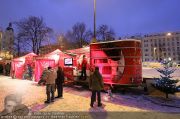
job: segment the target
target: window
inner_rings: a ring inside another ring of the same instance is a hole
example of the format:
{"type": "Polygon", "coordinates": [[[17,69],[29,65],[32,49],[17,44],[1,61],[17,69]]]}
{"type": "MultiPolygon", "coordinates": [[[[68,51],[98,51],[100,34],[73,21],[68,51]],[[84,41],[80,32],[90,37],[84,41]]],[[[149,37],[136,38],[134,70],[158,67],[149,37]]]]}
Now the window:
{"type": "Polygon", "coordinates": [[[145,61],[149,61],[149,59],[145,59],[145,61]]]}
{"type": "Polygon", "coordinates": [[[147,54],[145,54],[145,56],[150,56],[147,54]]]}
{"type": "Polygon", "coordinates": [[[179,39],[179,37],[176,37],[177,42],[179,39]]]}
{"type": "Polygon", "coordinates": [[[148,44],[145,44],[144,47],[148,47],[148,44]]]}
{"type": "Polygon", "coordinates": [[[157,43],[157,41],[158,40],[154,39],[155,43],[157,43]]]}
{"type": "Polygon", "coordinates": [[[168,46],[170,46],[170,43],[168,41],[168,46]]]}
{"type": "Polygon", "coordinates": [[[146,42],[148,42],[148,40],[144,40],[144,44],[146,42]]]}

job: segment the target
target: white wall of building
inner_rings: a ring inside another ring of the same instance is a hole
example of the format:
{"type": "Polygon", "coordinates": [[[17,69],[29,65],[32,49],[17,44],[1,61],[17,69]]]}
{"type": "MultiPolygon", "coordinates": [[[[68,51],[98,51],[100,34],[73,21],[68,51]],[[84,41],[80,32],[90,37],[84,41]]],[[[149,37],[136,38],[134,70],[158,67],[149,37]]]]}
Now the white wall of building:
{"type": "Polygon", "coordinates": [[[149,35],[145,35],[142,40],[142,46],[143,58],[143,62],[158,62],[163,59],[168,58],[170,57],[173,61],[179,64],[180,64],[180,32],[175,32],[171,33],[165,33],[149,35]]]}

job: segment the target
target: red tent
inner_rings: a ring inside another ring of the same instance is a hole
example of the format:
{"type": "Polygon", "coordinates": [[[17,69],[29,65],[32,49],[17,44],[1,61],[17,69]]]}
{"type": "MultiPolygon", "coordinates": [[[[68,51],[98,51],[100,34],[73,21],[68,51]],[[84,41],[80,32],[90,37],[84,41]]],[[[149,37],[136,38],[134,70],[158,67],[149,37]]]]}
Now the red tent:
{"type": "Polygon", "coordinates": [[[34,67],[34,62],[33,61],[35,56],[37,56],[37,55],[33,53],[30,53],[26,55],[18,58],[13,59],[11,65],[11,70],[12,76],[17,78],[22,79],[24,71],[25,71],[26,67],[26,65],[31,65],[31,67],[34,67]]]}
{"type": "Polygon", "coordinates": [[[90,61],[90,47],[87,46],[87,47],[80,48],[71,50],[68,50],[66,51],[74,54],[76,54],[76,58],[75,56],[76,62],[74,63],[74,67],[75,66],[80,70],[81,70],[81,66],[83,57],[84,54],[86,57],[88,62],[87,66],[89,70],[90,65],[89,67],[90,61]]]}
{"type": "Polygon", "coordinates": [[[76,79],[73,77],[78,77],[82,74],[80,73],[81,71],[83,56],[84,55],[85,55],[87,60],[87,70],[86,70],[89,77],[90,71],[90,47],[84,47],[82,48],[81,48],[70,50],[65,51],[67,52],[71,55],[73,55],[73,65],[72,67],[66,66],[64,68],[64,73],[67,78],[72,80],[76,79]]]}
{"type": "Polygon", "coordinates": [[[61,51],[58,49],[48,54],[41,56],[36,57],[35,68],[35,81],[39,82],[38,81],[40,80],[40,76],[41,76],[44,69],[50,66],[54,68],[55,67],[59,66],[59,63],[61,54],[63,54],[62,51],[61,51]]]}

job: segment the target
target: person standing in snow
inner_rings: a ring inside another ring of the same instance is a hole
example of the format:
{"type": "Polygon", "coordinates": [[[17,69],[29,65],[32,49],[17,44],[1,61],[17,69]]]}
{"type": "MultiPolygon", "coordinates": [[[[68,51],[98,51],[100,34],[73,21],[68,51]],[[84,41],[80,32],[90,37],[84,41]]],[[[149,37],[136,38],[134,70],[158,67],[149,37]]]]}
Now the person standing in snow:
{"type": "Polygon", "coordinates": [[[89,82],[89,87],[92,91],[91,100],[90,106],[93,107],[93,105],[96,100],[96,95],[97,93],[98,101],[98,105],[99,107],[102,106],[101,99],[101,90],[105,89],[104,88],[104,86],[102,76],[99,71],[99,67],[95,67],[95,71],[94,72],[91,76],[89,82]]]}

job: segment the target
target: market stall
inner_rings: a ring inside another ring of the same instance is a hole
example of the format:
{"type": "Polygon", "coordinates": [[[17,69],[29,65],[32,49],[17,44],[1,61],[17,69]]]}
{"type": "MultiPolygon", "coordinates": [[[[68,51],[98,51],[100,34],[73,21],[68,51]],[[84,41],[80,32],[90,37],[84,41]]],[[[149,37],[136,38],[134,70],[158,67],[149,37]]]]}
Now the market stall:
{"type": "Polygon", "coordinates": [[[11,65],[11,76],[14,78],[23,79],[24,72],[25,74],[27,70],[31,70],[32,71],[34,67],[34,60],[37,55],[33,53],[30,53],[24,56],[13,59],[11,65]]]}

